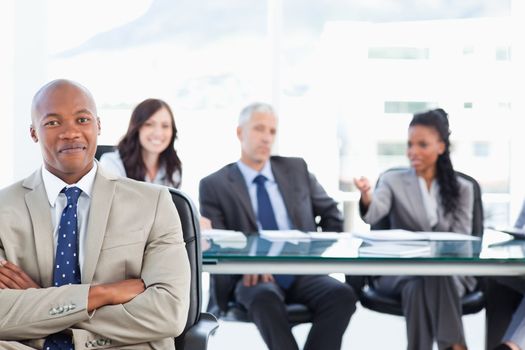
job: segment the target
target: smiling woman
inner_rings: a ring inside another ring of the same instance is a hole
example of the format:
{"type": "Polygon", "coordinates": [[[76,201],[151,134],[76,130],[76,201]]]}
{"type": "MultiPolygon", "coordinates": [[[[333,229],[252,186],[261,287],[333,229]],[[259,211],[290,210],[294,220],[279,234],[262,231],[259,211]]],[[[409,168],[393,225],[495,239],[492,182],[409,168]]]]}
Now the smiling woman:
{"type": "Polygon", "coordinates": [[[136,180],[149,182],[179,188],[181,180],[181,162],[174,147],[174,143],[177,136],[177,130],[172,112],[167,103],[158,99],[147,99],[139,104],[133,111],[127,131],[118,145],[118,150],[112,153],[106,153],[101,158],[100,163],[103,168],[117,175],[131,178],[136,180]]]}

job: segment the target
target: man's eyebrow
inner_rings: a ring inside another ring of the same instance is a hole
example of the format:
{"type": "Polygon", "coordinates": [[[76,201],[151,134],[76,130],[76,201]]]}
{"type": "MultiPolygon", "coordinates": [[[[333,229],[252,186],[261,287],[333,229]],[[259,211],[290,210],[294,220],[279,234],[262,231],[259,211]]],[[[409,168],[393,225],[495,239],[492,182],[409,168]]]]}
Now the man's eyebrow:
{"type": "Polygon", "coordinates": [[[85,109],[81,109],[77,111],[74,113],[75,115],[82,114],[88,114],[93,115],[93,114],[90,110],[83,108],[85,109]]]}
{"type": "Polygon", "coordinates": [[[44,115],[43,118],[56,117],[61,117],[61,115],[57,113],[48,113],[44,115]]]}

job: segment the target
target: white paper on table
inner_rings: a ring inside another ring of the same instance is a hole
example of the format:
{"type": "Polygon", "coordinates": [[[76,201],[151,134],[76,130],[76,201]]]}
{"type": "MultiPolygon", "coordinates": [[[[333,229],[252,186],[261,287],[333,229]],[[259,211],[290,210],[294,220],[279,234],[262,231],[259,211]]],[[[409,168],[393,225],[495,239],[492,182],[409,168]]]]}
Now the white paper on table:
{"type": "Polygon", "coordinates": [[[422,231],[414,232],[398,229],[392,230],[372,230],[368,232],[354,232],[354,235],[366,240],[379,241],[419,241],[423,240],[436,241],[475,241],[481,239],[478,237],[466,234],[447,232],[424,232],[422,231]]]}
{"type": "Polygon", "coordinates": [[[314,232],[308,232],[307,234],[311,239],[320,240],[337,240],[343,238],[348,238],[346,239],[352,238],[352,235],[348,232],[320,232],[316,231],[314,232]]]}
{"type": "Polygon", "coordinates": [[[208,230],[202,230],[201,233],[202,236],[208,238],[226,240],[239,240],[246,241],[246,237],[245,236],[242,232],[238,231],[219,229],[210,229],[208,230]]]}
{"type": "Polygon", "coordinates": [[[270,241],[285,241],[294,242],[308,240],[310,239],[309,235],[303,232],[296,230],[260,230],[260,236],[270,241]]]}
{"type": "Polygon", "coordinates": [[[426,236],[428,240],[433,241],[477,241],[481,239],[479,237],[466,234],[447,232],[441,232],[434,231],[430,232],[417,232],[426,236]]]}
{"type": "Polygon", "coordinates": [[[428,241],[426,245],[415,245],[399,243],[382,242],[378,242],[368,246],[363,246],[359,248],[359,256],[364,257],[423,257],[431,255],[431,248],[428,241]]]}
{"type": "Polygon", "coordinates": [[[227,230],[219,229],[202,230],[200,235],[204,238],[212,239],[214,243],[224,248],[232,248],[241,249],[245,247],[247,243],[247,238],[242,232],[238,231],[227,230]]]}
{"type": "Polygon", "coordinates": [[[365,240],[384,241],[395,241],[418,240],[427,240],[424,234],[398,229],[394,229],[392,230],[372,230],[368,232],[353,232],[354,235],[365,240]]]}

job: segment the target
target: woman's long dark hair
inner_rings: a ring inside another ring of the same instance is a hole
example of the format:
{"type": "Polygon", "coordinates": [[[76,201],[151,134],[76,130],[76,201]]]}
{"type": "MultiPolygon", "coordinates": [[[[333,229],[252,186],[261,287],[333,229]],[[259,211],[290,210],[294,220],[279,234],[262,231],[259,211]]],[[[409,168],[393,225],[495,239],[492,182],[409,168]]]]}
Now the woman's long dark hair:
{"type": "Polygon", "coordinates": [[[419,125],[432,128],[438,132],[441,140],[445,145],[445,150],[443,154],[439,155],[436,164],[436,178],[439,185],[441,198],[445,213],[452,213],[458,208],[459,194],[459,183],[450,158],[450,144],[449,139],[450,133],[447,113],[442,108],[436,109],[414,115],[409,127],[419,125]]]}
{"type": "Polygon", "coordinates": [[[146,174],[146,167],[142,155],[142,148],[139,138],[139,130],[148,119],[160,109],[164,108],[170,113],[172,124],[172,135],[169,146],[160,154],[159,161],[159,165],[165,167],[167,181],[169,181],[173,187],[179,187],[181,183],[173,183],[173,173],[178,170],[182,176],[181,162],[174,147],[174,143],[177,136],[177,131],[172,111],[166,102],[158,99],[146,99],[134,108],[132,113],[127,132],[118,144],[118,149],[123,162],[127,177],[140,181],[144,181],[146,174]]]}

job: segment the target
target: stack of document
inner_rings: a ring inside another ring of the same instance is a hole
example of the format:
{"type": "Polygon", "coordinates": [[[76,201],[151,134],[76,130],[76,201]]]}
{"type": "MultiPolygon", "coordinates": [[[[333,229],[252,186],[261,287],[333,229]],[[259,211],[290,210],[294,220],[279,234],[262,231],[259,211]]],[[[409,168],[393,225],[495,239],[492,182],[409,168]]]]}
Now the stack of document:
{"type": "Polygon", "coordinates": [[[351,233],[347,232],[325,232],[327,231],[321,232],[316,231],[314,232],[308,232],[307,235],[313,240],[331,240],[348,239],[352,239],[353,235],[351,233]]]}
{"type": "Polygon", "coordinates": [[[426,257],[431,256],[431,248],[429,243],[419,244],[407,244],[387,242],[377,242],[373,244],[361,246],[359,249],[359,257],[405,257],[407,258],[412,257],[426,257]]]}
{"type": "Polygon", "coordinates": [[[245,248],[247,241],[246,236],[240,231],[225,230],[219,229],[211,229],[207,230],[202,230],[200,235],[204,238],[211,239],[216,244],[222,247],[239,248],[245,248]]]}
{"type": "Polygon", "coordinates": [[[398,229],[392,230],[374,230],[367,232],[353,232],[354,235],[365,240],[372,241],[417,241],[421,240],[426,241],[476,241],[480,239],[479,237],[464,234],[447,232],[414,232],[398,229]]]}
{"type": "Polygon", "coordinates": [[[310,239],[309,235],[305,233],[298,230],[260,230],[260,236],[265,239],[273,242],[284,241],[297,244],[300,241],[304,241],[310,239]]]}

